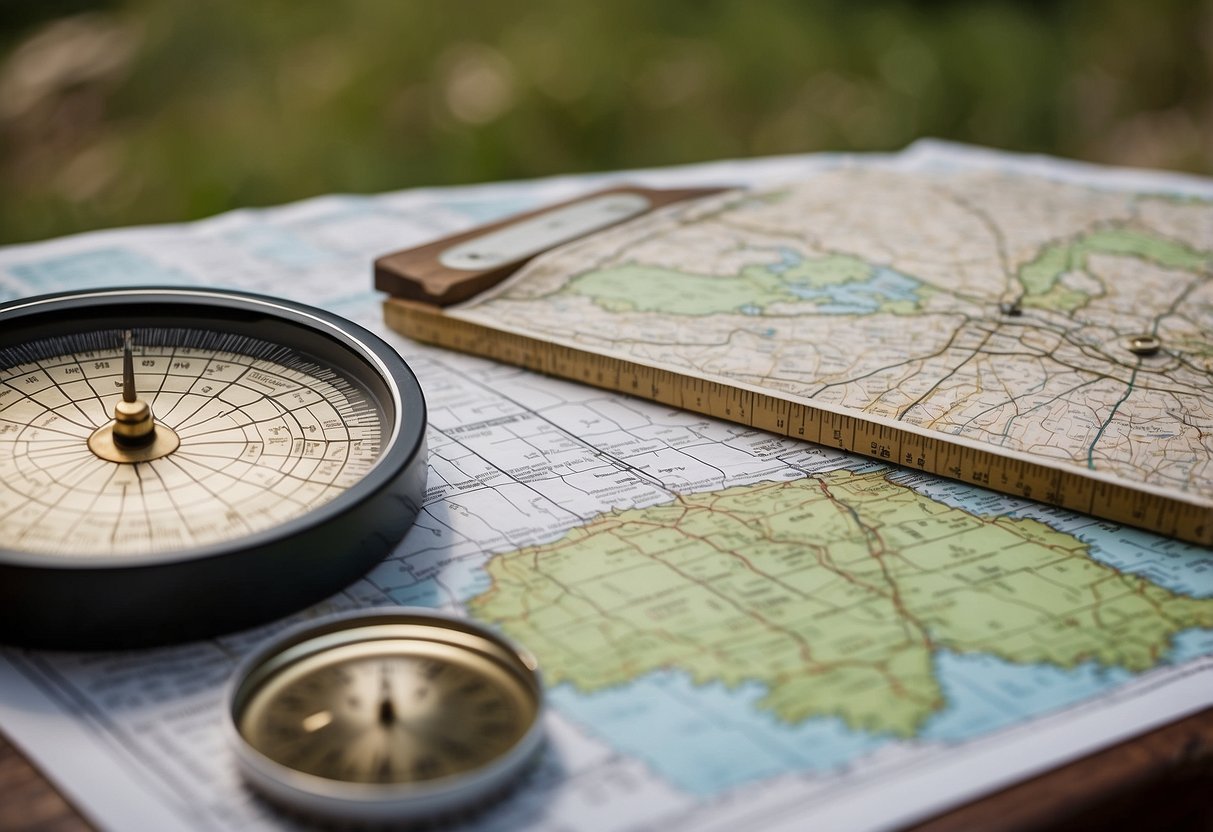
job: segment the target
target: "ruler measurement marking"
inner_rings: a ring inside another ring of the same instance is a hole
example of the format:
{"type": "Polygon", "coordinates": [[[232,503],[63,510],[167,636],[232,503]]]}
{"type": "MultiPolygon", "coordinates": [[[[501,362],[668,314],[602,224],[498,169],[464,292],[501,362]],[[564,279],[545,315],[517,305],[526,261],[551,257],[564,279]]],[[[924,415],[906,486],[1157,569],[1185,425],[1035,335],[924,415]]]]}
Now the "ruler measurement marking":
{"type": "Polygon", "coordinates": [[[434,308],[406,301],[386,300],[383,309],[388,326],[418,341],[473,354],[779,434],[856,453],[1020,497],[1036,500],[1204,545],[1213,545],[1213,509],[1031,462],[868,421],[762,393],[562,345],[552,344],[515,333],[503,332],[471,322],[445,316],[434,308]]]}

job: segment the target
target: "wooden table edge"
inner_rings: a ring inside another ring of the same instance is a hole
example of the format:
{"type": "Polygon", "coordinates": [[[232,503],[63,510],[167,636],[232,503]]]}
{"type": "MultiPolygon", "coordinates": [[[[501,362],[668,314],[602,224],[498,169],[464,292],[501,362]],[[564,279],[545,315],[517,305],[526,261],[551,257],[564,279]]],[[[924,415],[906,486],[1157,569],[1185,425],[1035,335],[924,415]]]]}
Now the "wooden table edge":
{"type": "MultiPolygon", "coordinates": [[[[1102,829],[1213,830],[1213,706],[1137,737],[1090,754],[1041,775],[997,791],[910,827],[913,832],[957,832],[980,829],[984,832],[1010,832],[1014,830],[1055,830],[1102,829]]],[[[0,731],[0,829],[34,832],[88,832],[94,828],[25,755],[0,731]]]]}

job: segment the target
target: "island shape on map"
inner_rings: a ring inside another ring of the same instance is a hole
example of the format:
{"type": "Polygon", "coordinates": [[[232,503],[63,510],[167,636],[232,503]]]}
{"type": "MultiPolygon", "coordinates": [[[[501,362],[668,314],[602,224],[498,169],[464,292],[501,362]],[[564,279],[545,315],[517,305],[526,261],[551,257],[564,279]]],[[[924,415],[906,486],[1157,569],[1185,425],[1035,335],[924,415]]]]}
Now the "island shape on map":
{"type": "Polygon", "coordinates": [[[1213,508],[1213,200],[1081,186],[1025,175],[977,170],[921,173],[858,166],[824,172],[803,183],[766,191],[737,191],[673,208],[553,251],[532,264],[497,292],[448,313],[465,320],[699,378],[742,386],[896,427],[905,425],[1075,470],[1103,472],[1117,480],[1213,508]],[[1128,340],[1141,334],[1159,339],[1153,355],[1132,351],[1128,340]]]}
{"type": "Polygon", "coordinates": [[[1032,519],[981,516],[941,503],[893,480],[884,468],[873,471],[840,471],[799,480],[742,486],[679,497],[669,504],[605,513],[554,542],[499,555],[487,563],[492,586],[469,603],[470,613],[496,624],[535,652],[550,685],[570,684],[585,694],[625,685],[647,674],[670,669],[684,670],[696,684],[763,684],[768,694],[757,704],[790,725],[821,716],[836,716],[856,730],[909,738],[947,703],[932,662],[940,652],[993,656],[1018,664],[1041,664],[1069,669],[1085,663],[1139,673],[1161,664],[1178,632],[1213,627],[1213,599],[1190,598],[1090,558],[1086,543],[1032,519]]]}

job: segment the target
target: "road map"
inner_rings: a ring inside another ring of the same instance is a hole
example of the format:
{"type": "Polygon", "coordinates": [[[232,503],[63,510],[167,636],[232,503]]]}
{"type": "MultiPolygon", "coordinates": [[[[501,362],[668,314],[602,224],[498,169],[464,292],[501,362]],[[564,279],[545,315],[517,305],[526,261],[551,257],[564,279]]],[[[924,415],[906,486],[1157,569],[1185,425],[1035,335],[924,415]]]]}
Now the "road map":
{"type": "MultiPolygon", "coordinates": [[[[1061,195],[1094,176],[1125,190],[1158,192],[1159,211],[1177,216],[1213,193],[1205,180],[1106,170],[933,143],[885,157],[803,156],[594,177],[320,199],[263,211],[242,211],[187,225],[109,231],[0,250],[0,298],[119,284],[217,286],[269,293],[324,307],[376,330],[404,355],[422,383],[429,409],[430,470],[425,505],[416,526],[384,562],[343,592],[284,621],[214,639],[141,651],[66,653],[0,648],[0,730],[34,760],[92,822],[103,829],[286,830],[302,828],[244,787],[222,731],[224,686],[239,659],[282,627],[332,611],[389,604],[436,608],[483,621],[527,646],[539,659],[547,690],[547,745],[536,767],[507,799],[453,828],[470,831],[893,829],[1213,704],[1213,551],[1079,514],[656,404],[413,343],[385,329],[371,284],[372,257],[625,179],[659,188],[732,181],[767,188],[813,176],[849,177],[866,165],[875,179],[914,170],[992,182],[1020,171],[1052,179],[1061,195]]],[[[888,258],[890,269],[922,280],[916,291],[887,276],[879,292],[855,289],[855,303],[954,303],[962,291],[926,293],[926,268],[888,258]]],[[[856,261],[802,253],[800,287],[843,288],[858,275],[856,261]]],[[[625,314],[591,283],[557,293],[607,319],[625,314]]],[[[1124,258],[1087,235],[1085,262],[1100,275],[1124,258]]],[[[1167,344],[1180,344],[1179,312],[1158,324],[1167,344]]],[[[701,293],[662,303],[724,304],[701,293]]],[[[768,311],[789,302],[773,279],[768,311]]],[[[1023,294],[1023,318],[1039,309],[1023,294]]]]}
{"type": "Polygon", "coordinates": [[[911,165],[894,169],[860,162],[823,171],[793,184],[739,191],[673,207],[558,249],[537,260],[496,292],[449,313],[464,320],[702,379],[769,393],[891,426],[904,426],[1114,478],[1203,503],[1213,515],[1213,197],[1147,186],[1129,190],[1095,174],[1080,182],[1008,168],[959,166],[947,170],[911,165]]]}

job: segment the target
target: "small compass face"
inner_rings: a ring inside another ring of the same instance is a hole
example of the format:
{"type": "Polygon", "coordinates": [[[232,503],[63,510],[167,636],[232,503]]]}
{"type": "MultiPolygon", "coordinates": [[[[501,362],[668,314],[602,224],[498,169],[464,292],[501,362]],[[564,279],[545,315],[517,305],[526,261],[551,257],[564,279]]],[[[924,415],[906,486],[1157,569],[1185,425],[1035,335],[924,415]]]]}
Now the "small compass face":
{"type": "Polygon", "coordinates": [[[535,698],[519,681],[494,663],[449,645],[423,641],[382,640],[343,646],[300,663],[269,683],[251,703],[241,722],[241,731],[252,745],[272,759],[301,771],[336,780],[372,783],[402,783],[427,781],[477,769],[500,756],[520,739],[535,718],[535,698]]]}
{"type": "Polygon", "coordinates": [[[384,436],[385,415],[365,389],[332,368],[322,368],[298,353],[258,339],[183,328],[133,331],[131,362],[138,396],[149,404],[157,424],[177,436],[180,445],[156,458],[132,461],[104,457],[90,446],[90,436],[110,422],[123,392],[124,341],[119,330],[47,339],[0,353],[0,537],[12,549],[77,558],[91,554],[133,556],[201,546],[243,537],[298,517],[324,504],[360,481],[377,461],[384,436]]]}
{"type": "Polygon", "coordinates": [[[541,741],[542,690],[533,658],[473,623],[427,611],[396,608],[351,613],[291,631],[260,650],[236,674],[229,697],[233,741],[246,778],[270,798],[304,812],[332,819],[405,820],[467,808],[497,793],[532,759],[541,741]]]}

